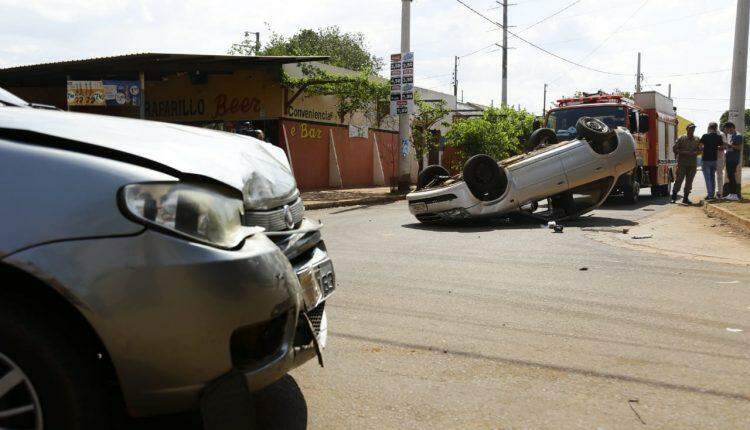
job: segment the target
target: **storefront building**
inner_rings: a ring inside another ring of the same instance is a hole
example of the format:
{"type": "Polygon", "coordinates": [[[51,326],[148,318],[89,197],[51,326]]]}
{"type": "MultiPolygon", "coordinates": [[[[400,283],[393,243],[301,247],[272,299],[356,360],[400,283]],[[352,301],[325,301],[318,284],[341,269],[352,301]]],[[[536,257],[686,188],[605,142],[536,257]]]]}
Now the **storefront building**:
{"type": "Polygon", "coordinates": [[[292,71],[300,63],[325,60],[325,57],[255,57],[215,55],[155,54],[135,54],[129,55],[15,67],[0,70],[0,86],[30,102],[52,105],[65,110],[139,118],[184,124],[240,133],[253,129],[263,130],[267,141],[282,148],[287,152],[300,189],[386,185],[396,173],[400,147],[394,121],[382,121],[375,126],[365,113],[356,113],[345,119],[344,124],[338,116],[335,97],[303,95],[289,102],[291,90],[282,85],[282,69],[292,71]]]}

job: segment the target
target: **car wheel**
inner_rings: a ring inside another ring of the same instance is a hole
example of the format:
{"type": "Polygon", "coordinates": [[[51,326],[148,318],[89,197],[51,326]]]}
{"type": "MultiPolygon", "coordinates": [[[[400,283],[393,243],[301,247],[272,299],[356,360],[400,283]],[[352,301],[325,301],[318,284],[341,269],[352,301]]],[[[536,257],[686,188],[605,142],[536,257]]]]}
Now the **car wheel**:
{"type": "Polygon", "coordinates": [[[106,397],[96,375],[96,364],[93,351],[90,358],[73,348],[60,324],[54,324],[41,310],[11,302],[0,303],[0,428],[28,428],[40,430],[46,428],[74,430],[109,428],[109,417],[106,397]]]}
{"type": "Polygon", "coordinates": [[[488,155],[482,154],[471,157],[466,163],[463,170],[463,178],[472,194],[478,199],[484,201],[489,201],[497,199],[504,193],[507,186],[507,176],[494,159],[488,155]]]}
{"type": "Polygon", "coordinates": [[[304,396],[298,384],[290,375],[285,375],[282,379],[258,392],[253,393],[253,407],[260,413],[256,413],[256,421],[251,428],[264,429],[306,429],[308,421],[308,410],[304,396]]]}
{"type": "Polygon", "coordinates": [[[623,197],[626,203],[633,204],[638,203],[640,188],[640,184],[633,175],[629,175],[629,180],[627,184],[623,188],[623,197]]]}
{"type": "Polygon", "coordinates": [[[450,173],[447,169],[440,165],[430,165],[425,168],[420,172],[418,176],[417,187],[418,190],[424,188],[434,181],[437,178],[441,176],[450,176],[450,173]]]}
{"type": "Polygon", "coordinates": [[[534,131],[531,135],[528,142],[528,150],[532,150],[552,145],[557,143],[557,135],[552,129],[548,128],[541,128],[534,131]]]}
{"type": "Polygon", "coordinates": [[[600,120],[592,117],[588,117],[584,116],[579,119],[576,124],[576,128],[579,137],[587,140],[593,143],[600,144],[605,142],[613,136],[613,130],[606,124],[600,120]]]}

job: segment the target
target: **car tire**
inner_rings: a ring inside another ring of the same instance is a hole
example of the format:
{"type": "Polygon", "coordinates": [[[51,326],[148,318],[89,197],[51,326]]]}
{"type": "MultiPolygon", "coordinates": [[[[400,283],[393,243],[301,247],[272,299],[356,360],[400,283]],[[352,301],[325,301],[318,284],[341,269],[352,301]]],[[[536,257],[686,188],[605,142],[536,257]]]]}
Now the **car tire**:
{"type": "Polygon", "coordinates": [[[417,189],[423,189],[439,176],[450,176],[450,173],[447,169],[440,165],[429,165],[420,172],[418,176],[417,189]]]}
{"type": "Polygon", "coordinates": [[[529,139],[527,147],[529,151],[534,150],[538,148],[549,146],[557,143],[557,136],[554,130],[547,128],[541,128],[534,131],[531,135],[529,139]]]}
{"type": "MultiPolygon", "coordinates": [[[[94,349],[75,348],[76,341],[71,337],[76,335],[65,331],[65,322],[56,321],[42,310],[19,301],[3,299],[0,303],[0,363],[5,359],[0,370],[0,379],[11,376],[7,360],[16,365],[26,378],[23,382],[14,386],[13,392],[24,398],[26,392],[35,394],[27,397],[35,399],[34,410],[13,418],[20,420],[37,420],[38,416],[30,416],[39,412],[45,428],[68,430],[80,430],[109,428],[111,424],[107,396],[98,376],[98,367],[94,349]]],[[[0,428],[11,427],[6,419],[0,419],[0,428]]],[[[0,395],[0,408],[5,399],[0,395]]],[[[27,400],[11,399],[27,404],[27,400]]],[[[5,404],[6,410],[12,405],[5,404]]],[[[40,428],[34,425],[30,428],[40,428]]]]}
{"type": "Polygon", "coordinates": [[[484,154],[480,154],[472,157],[466,162],[463,171],[463,178],[472,194],[478,199],[484,201],[491,201],[496,199],[503,195],[507,187],[507,177],[505,173],[493,158],[484,154]]]}
{"type": "Polygon", "coordinates": [[[585,139],[594,144],[601,144],[605,142],[613,136],[614,132],[607,124],[596,118],[584,116],[579,119],[576,124],[576,128],[579,138],[585,139]]]}
{"type": "Polygon", "coordinates": [[[639,199],[640,188],[640,184],[637,180],[634,175],[629,174],[627,184],[623,188],[623,198],[626,203],[631,204],[636,204],[639,199]]]}
{"type": "Polygon", "coordinates": [[[306,429],[308,420],[308,409],[303,393],[293,377],[287,374],[277,382],[253,394],[253,406],[258,412],[251,428],[264,429],[306,429]]]}

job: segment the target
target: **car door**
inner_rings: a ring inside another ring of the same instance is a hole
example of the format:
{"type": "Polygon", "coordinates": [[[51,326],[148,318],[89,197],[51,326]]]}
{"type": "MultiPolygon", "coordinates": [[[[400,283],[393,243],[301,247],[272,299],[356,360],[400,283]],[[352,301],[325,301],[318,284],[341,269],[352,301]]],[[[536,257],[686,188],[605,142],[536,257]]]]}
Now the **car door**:
{"type": "Polygon", "coordinates": [[[560,150],[555,150],[548,153],[541,154],[521,162],[509,168],[515,186],[518,191],[518,202],[521,204],[531,200],[538,200],[561,192],[567,190],[568,184],[562,159],[562,154],[560,150]]]}
{"type": "Polygon", "coordinates": [[[579,140],[564,153],[562,159],[564,165],[569,187],[574,188],[592,182],[609,175],[610,167],[607,162],[608,158],[606,155],[599,154],[594,151],[585,140],[579,140]]]}

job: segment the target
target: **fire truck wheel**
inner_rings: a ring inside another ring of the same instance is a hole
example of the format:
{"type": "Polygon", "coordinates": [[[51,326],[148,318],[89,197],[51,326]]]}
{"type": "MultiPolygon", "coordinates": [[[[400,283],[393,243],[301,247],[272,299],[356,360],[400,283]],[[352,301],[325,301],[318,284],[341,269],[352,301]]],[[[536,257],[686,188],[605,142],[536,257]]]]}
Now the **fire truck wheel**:
{"type": "Polygon", "coordinates": [[[472,194],[478,199],[484,201],[489,201],[497,199],[505,192],[508,183],[508,179],[506,174],[492,157],[484,154],[479,154],[470,158],[466,163],[463,170],[463,178],[472,194]]]}
{"type": "Polygon", "coordinates": [[[541,148],[552,145],[557,143],[557,136],[554,130],[547,128],[541,128],[534,131],[531,135],[529,139],[527,147],[529,151],[541,148]]]}
{"type": "Polygon", "coordinates": [[[420,172],[418,176],[417,187],[418,190],[424,188],[432,182],[439,176],[450,176],[449,171],[440,165],[430,165],[425,168],[420,172]]]}
{"type": "Polygon", "coordinates": [[[629,179],[628,183],[623,188],[623,197],[626,203],[630,204],[634,204],[638,202],[640,189],[640,184],[637,180],[633,175],[628,175],[629,179]]]}
{"type": "Polygon", "coordinates": [[[576,128],[579,137],[585,139],[594,144],[602,144],[608,140],[614,133],[610,127],[600,120],[592,117],[588,117],[584,116],[579,119],[576,124],[576,128]]]}

